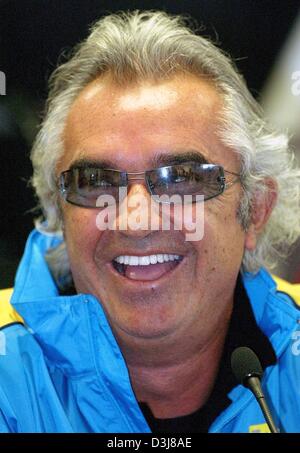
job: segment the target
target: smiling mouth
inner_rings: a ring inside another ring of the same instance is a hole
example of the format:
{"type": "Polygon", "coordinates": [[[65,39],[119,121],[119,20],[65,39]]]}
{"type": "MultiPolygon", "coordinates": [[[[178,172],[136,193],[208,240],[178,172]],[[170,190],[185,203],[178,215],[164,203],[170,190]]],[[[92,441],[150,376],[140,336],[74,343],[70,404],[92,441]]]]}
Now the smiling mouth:
{"type": "Polygon", "coordinates": [[[158,255],[134,256],[122,255],[115,258],[112,262],[113,267],[118,273],[127,278],[133,280],[138,280],[149,281],[158,279],[178,266],[178,264],[183,260],[183,256],[172,254],[156,254],[158,255]]]}

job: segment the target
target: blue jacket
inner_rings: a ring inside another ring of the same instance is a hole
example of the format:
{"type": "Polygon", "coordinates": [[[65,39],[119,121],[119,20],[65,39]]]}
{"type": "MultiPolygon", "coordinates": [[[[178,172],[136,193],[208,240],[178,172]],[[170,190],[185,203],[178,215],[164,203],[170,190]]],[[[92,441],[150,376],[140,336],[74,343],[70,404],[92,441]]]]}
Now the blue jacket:
{"type": "MultiPolygon", "coordinates": [[[[91,295],[60,296],[44,259],[44,252],[58,243],[60,239],[33,231],[30,236],[17,275],[11,303],[26,323],[14,322],[3,325],[0,331],[0,432],[150,432],[131,387],[127,367],[99,302],[91,295]]],[[[291,298],[286,294],[277,291],[276,283],[264,269],[255,275],[245,274],[243,279],[258,325],[270,340],[278,358],[277,364],[266,369],[263,381],[264,389],[271,400],[277,424],[286,432],[300,432],[300,312],[291,298]]],[[[217,418],[210,428],[210,432],[236,432],[265,431],[266,425],[258,404],[248,389],[238,384],[228,395],[232,402],[217,418]]]]}

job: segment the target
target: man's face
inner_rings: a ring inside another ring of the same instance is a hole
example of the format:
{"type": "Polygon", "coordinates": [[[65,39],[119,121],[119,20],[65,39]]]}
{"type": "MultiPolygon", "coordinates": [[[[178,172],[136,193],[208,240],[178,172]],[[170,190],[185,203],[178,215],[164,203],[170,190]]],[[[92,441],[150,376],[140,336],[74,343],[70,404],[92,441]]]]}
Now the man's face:
{"type": "MultiPolygon", "coordinates": [[[[204,238],[199,241],[185,241],[185,231],[117,230],[99,231],[96,225],[97,209],[82,208],[63,202],[64,231],[74,283],[78,292],[93,294],[101,301],[113,329],[121,341],[143,341],[153,339],[175,345],[177,340],[204,344],[222,328],[230,316],[233,293],[243,254],[245,235],[237,219],[237,211],[242,192],[238,182],[216,198],[204,202],[204,238]],[[155,254],[170,254],[182,256],[182,260],[155,271],[155,263],[143,268],[131,266],[124,276],[113,267],[112,260],[120,255],[143,256],[155,254]]],[[[151,169],[154,156],[168,154],[180,154],[190,151],[200,153],[211,163],[222,165],[227,170],[239,173],[239,163],[236,154],[222,143],[217,135],[219,125],[218,117],[222,107],[220,96],[210,84],[191,75],[176,75],[170,80],[153,83],[146,82],[125,88],[119,87],[107,77],[95,80],[83,90],[73,105],[67,121],[64,137],[65,152],[58,166],[58,173],[69,168],[72,163],[82,158],[100,161],[110,161],[113,168],[130,172],[136,172],[151,169]]],[[[150,197],[143,181],[132,181],[128,189],[128,198],[136,196],[150,197]]]]}

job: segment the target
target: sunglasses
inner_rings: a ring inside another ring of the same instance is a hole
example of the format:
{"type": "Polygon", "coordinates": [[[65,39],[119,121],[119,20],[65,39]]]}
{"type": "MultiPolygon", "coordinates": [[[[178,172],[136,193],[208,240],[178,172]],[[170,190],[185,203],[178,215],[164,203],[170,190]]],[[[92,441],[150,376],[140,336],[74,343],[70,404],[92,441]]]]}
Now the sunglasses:
{"type": "Polygon", "coordinates": [[[97,208],[97,199],[101,196],[111,195],[114,203],[120,203],[122,200],[120,194],[125,192],[118,189],[123,188],[128,188],[129,181],[140,180],[145,180],[147,189],[155,201],[165,203],[175,203],[179,201],[181,204],[185,195],[189,195],[188,202],[193,203],[199,200],[199,195],[202,196],[204,201],[214,198],[221,194],[228,188],[236,182],[240,180],[240,175],[223,169],[221,165],[205,164],[194,162],[186,162],[184,163],[161,167],[143,172],[129,172],[92,166],[84,167],[75,167],[61,173],[59,180],[60,193],[65,200],[70,203],[82,207],[93,208],[97,208]],[[226,180],[225,173],[236,177],[231,180],[226,180]],[[176,197],[170,198],[174,195],[178,195],[176,197]]]}

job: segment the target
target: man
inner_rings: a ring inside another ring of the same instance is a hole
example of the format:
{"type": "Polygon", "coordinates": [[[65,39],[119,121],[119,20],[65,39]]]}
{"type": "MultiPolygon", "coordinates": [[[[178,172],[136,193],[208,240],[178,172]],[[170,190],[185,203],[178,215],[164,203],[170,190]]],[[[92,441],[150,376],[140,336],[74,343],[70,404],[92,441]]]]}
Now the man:
{"type": "MultiPolygon", "coordinates": [[[[230,369],[230,355],[237,346],[248,346],[255,350],[265,368],[263,387],[270,401],[277,426],[287,432],[300,430],[299,362],[296,342],[300,315],[292,297],[279,290],[264,266],[271,266],[279,252],[291,245],[300,235],[299,197],[300,173],[293,165],[286,138],[272,130],[229,60],[207,40],[192,33],[179,19],[160,12],[109,15],[98,22],[70,60],[57,69],[52,77],[48,111],[32,152],[34,170],[33,183],[46,216],[29,238],[18,272],[11,302],[17,312],[7,311],[2,324],[5,343],[0,361],[0,430],[5,432],[243,432],[267,430],[259,405],[249,390],[236,383],[230,369]],[[194,229],[202,230],[203,235],[187,240],[187,234],[194,229]],[[166,218],[170,220],[168,229],[161,225],[166,218]],[[182,212],[184,221],[177,229],[182,212]]],[[[297,292],[285,284],[288,292],[297,292]]]]}

